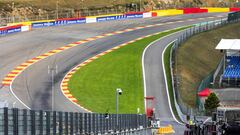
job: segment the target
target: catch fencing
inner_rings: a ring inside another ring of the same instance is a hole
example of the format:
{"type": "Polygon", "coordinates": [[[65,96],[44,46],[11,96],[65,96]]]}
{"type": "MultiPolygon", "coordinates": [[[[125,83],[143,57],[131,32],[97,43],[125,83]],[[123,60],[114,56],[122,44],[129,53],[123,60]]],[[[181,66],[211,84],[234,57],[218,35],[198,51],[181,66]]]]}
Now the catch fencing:
{"type": "Polygon", "coordinates": [[[37,134],[38,135],[53,135],[72,134],[70,135],[77,134],[121,134],[126,133],[139,132],[143,133],[148,130],[149,125],[148,124],[149,122],[145,114],[108,114],[110,115],[104,114],[89,113],[69,112],[43,111],[41,110],[39,111],[22,109],[12,108],[13,109],[5,108],[0,108],[0,135],[25,135],[29,134],[33,135],[37,134]]]}
{"type": "MultiPolygon", "coordinates": [[[[202,115],[204,114],[202,106],[204,106],[199,102],[201,102],[199,98],[197,97],[197,105],[199,105],[196,109],[192,108],[182,101],[181,95],[180,92],[180,85],[181,79],[178,70],[176,58],[178,49],[187,39],[196,34],[210,30],[221,27],[227,24],[231,23],[235,23],[240,21],[240,18],[235,18],[234,20],[228,21],[227,19],[223,19],[212,21],[201,23],[195,25],[185,30],[182,35],[179,36],[174,42],[174,44],[171,49],[171,56],[172,54],[171,61],[171,66],[173,85],[172,83],[175,96],[177,102],[175,103],[178,109],[179,107],[181,112],[180,114],[182,113],[186,115],[202,115]]],[[[205,87],[201,87],[201,90],[209,86],[211,82],[213,79],[213,75],[210,76],[212,77],[209,77],[198,86],[203,86],[205,87]],[[204,84],[204,85],[202,84],[203,82],[204,84]]],[[[197,92],[199,92],[199,90],[196,90],[196,96],[197,96],[197,92]]]]}

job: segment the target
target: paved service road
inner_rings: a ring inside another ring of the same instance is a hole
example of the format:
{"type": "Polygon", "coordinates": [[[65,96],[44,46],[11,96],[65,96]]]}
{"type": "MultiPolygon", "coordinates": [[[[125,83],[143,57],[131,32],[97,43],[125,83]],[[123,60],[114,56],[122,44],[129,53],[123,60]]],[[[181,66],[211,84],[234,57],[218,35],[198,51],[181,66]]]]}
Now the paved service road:
{"type": "Polygon", "coordinates": [[[149,96],[154,96],[155,98],[155,107],[156,117],[160,119],[161,123],[161,125],[166,126],[170,124],[173,125],[175,131],[178,131],[175,133],[182,134],[183,134],[184,125],[180,126],[173,118],[172,114],[168,105],[169,104],[168,99],[165,82],[162,63],[162,54],[166,46],[174,40],[178,38],[182,33],[183,32],[180,32],[164,38],[156,42],[147,48],[146,52],[145,53],[144,61],[146,84],[146,91],[147,89],[146,95],[149,96]]]}
{"type": "MultiPolygon", "coordinates": [[[[53,27],[38,29],[28,32],[1,37],[0,43],[1,51],[0,49],[1,64],[0,79],[3,79],[4,76],[15,67],[25,61],[48,51],[70,43],[105,33],[141,26],[152,24],[162,23],[163,25],[129,32],[107,37],[76,46],[74,49],[70,49],[63,52],[47,58],[31,66],[16,78],[12,86],[13,91],[19,99],[32,109],[51,109],[52,94],[51,93],[51,76],[48,72],[48,67],[54,67],[54,65],[58,65],[58,73],[53,77],[56,79],[54,84],[55,88],[54,101],[54,109],[64,111],[83,111],[64,97],[60,90],[60,83],[63,77],[71,68],[89,58],[99,53],[125,42],[135,39],[139,37],[157,32],[166,30],[181,26],[209,20],[215,20],[216,18],[225,14],[203,14],[187,15],[168,17],[161,17],[142,19],[117,21],[89,24],[73,25],[58,27],[53,27]],[[163,24],[167,22],[174,22],[170,24],[163,24]]],[[[9,101],[9,106],[13,105],[13,103],[20,108],[25,108],[12,94],[9,87],[2,87],[0,93],[0,99],[9,101]]],[[[150,88],[149,91],[153,91],[150,88]]]]}

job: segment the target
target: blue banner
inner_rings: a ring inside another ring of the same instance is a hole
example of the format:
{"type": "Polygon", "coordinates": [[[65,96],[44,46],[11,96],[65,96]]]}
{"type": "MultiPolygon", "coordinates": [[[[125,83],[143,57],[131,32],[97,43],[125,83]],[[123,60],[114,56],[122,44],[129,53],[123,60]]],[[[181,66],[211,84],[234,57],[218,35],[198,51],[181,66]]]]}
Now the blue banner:
{"type": "Polygon", "coordinates": [[[58,20],[54,23],[57,25],[62,25],[75,24],[79,24],[86,23],[86,19],[84,18],[80,18],[82,19],[67,20],[58,20]]]}
{"type": "Polygon", "coordinates": [[[128,19],[139,18],[143,18],[143,14],[126,14],[126,18],[128,19]]]}
{"type": "Polygon", "coordinates": [[[21,27],[17,27],[17,28],[8,29],[6,32],[6,34],[16,33],[17,32],[21,32],[21,27]]]}
{"type": "Polygon", "coordinates": [[[0,30],[0,35],[4,35],[18,32],[21,32],[21,26],[15,28],[11,28],[7,29],[7,28],[3,30],[0,30]]]}
{"type": "Polygon", "coordinates": [[[53,22],[42,22],[32,23],[32,28],[38,28],[51,26],[55,26],[55,21],[51,21],[53,22]]]}
{"type": "Polygon", "coordinates": [[[101,17],[97,17],[97,22],[102,22],[106,21],[119,20],[124,19],[127,17],[124,15],[119,15],[117,16],[107,16],[103,17],[105,16],[101,17]]]}
{"type": "Polygon", "coordinates": [[[109,16],[97,17],[97,22],[101,22],[108,21],[117,20],[128,19],[139,18],[143,18],[143,14],[127,14],[125,15],[121,15],[113,16],[109,16]]]}

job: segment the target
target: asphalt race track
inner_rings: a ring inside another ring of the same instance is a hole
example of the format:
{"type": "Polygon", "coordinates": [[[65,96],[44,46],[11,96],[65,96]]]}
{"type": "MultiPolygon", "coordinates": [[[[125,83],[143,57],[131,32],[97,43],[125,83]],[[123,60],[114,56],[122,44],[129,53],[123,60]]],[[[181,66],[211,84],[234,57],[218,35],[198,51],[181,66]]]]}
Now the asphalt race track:
{"type": "MultiPolygon", "coordinates": [[[[51,91],[52,85],[51,76],[48,72],[48,67],[55,67],[57,64],[57,73],[53,75],[55,79],[54,86],[55,91],[54,96],[54,110],[61,111],[84,111],[68,100],[62,93],[60,89],[60,84],[65,74],[72,68],[78,64],[89,58],[113,47],[137,38],[146,35],[182,26],[213,20],[220,19],[228,14],[224,13],[215,13],[213,14],[202,14],[186,15],[167,17],[159,17],[143,19],[130,20],[114,21],[98,23],[73,25],[35,29],[33,31],[10,35],[4,37],[0,37],[0,64],[1,62],[0,79],[2,80],[6,74],[14,68],[27,60],[37,56],[48,51],[82,39],[84,39],[102,34],[139,26],[143,26],[151,24],[163,24],[159,26],[146,28],[111,36],[86,43],[80,45],[57,54],[40,61],[28,68],[16,78],[12,85],[12,93],[9,86],[0,87],[0,100],[8,102],[8,107],[16,106],[20,108],[26,108],[26,106],[32,109],[41,109],[48,110],[52,109],[52,96],[51,91]],[[20,99],[17,100],[13,93],[20,99]],[[173,23],[164,24],[172,21],[173,23]],[[24,106],[21,102],[25,104],[24,106]]],[[[170,41],[174,40],[176,35],[168,37],[156,43],[147,50],[145,59],[147,88],[147,96],[155,95],[157,98],[156,111],[157,109],[157,117],[163,118],[167,121],[174,122],[168,106],[163,73],[162,69],[161,56],[163,49],[170,41]]]]}

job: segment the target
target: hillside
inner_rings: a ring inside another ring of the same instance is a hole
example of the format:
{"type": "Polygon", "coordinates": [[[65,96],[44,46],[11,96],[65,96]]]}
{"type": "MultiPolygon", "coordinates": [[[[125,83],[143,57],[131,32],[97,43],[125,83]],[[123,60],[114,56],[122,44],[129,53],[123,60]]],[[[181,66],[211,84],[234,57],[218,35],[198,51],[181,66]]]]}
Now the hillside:
{"type": "Polygon", "coordinates": [[[215,70],[223,54],[219,51],[214,49],[216,46],[222,38],[229,39],[239,39],[240,37],[240,24],[238,23],[236,24],[229,25],[210,31],[201,33],[192,37],[188,40],[178,49],[177,54],[177,70],[179,75],[180,81],[180,92],[182,96],[184,102],[185,102],[193,107],[194,107],[196,99],[196,91],[201,81],[206,77],[214,70],[215,70]]]}

